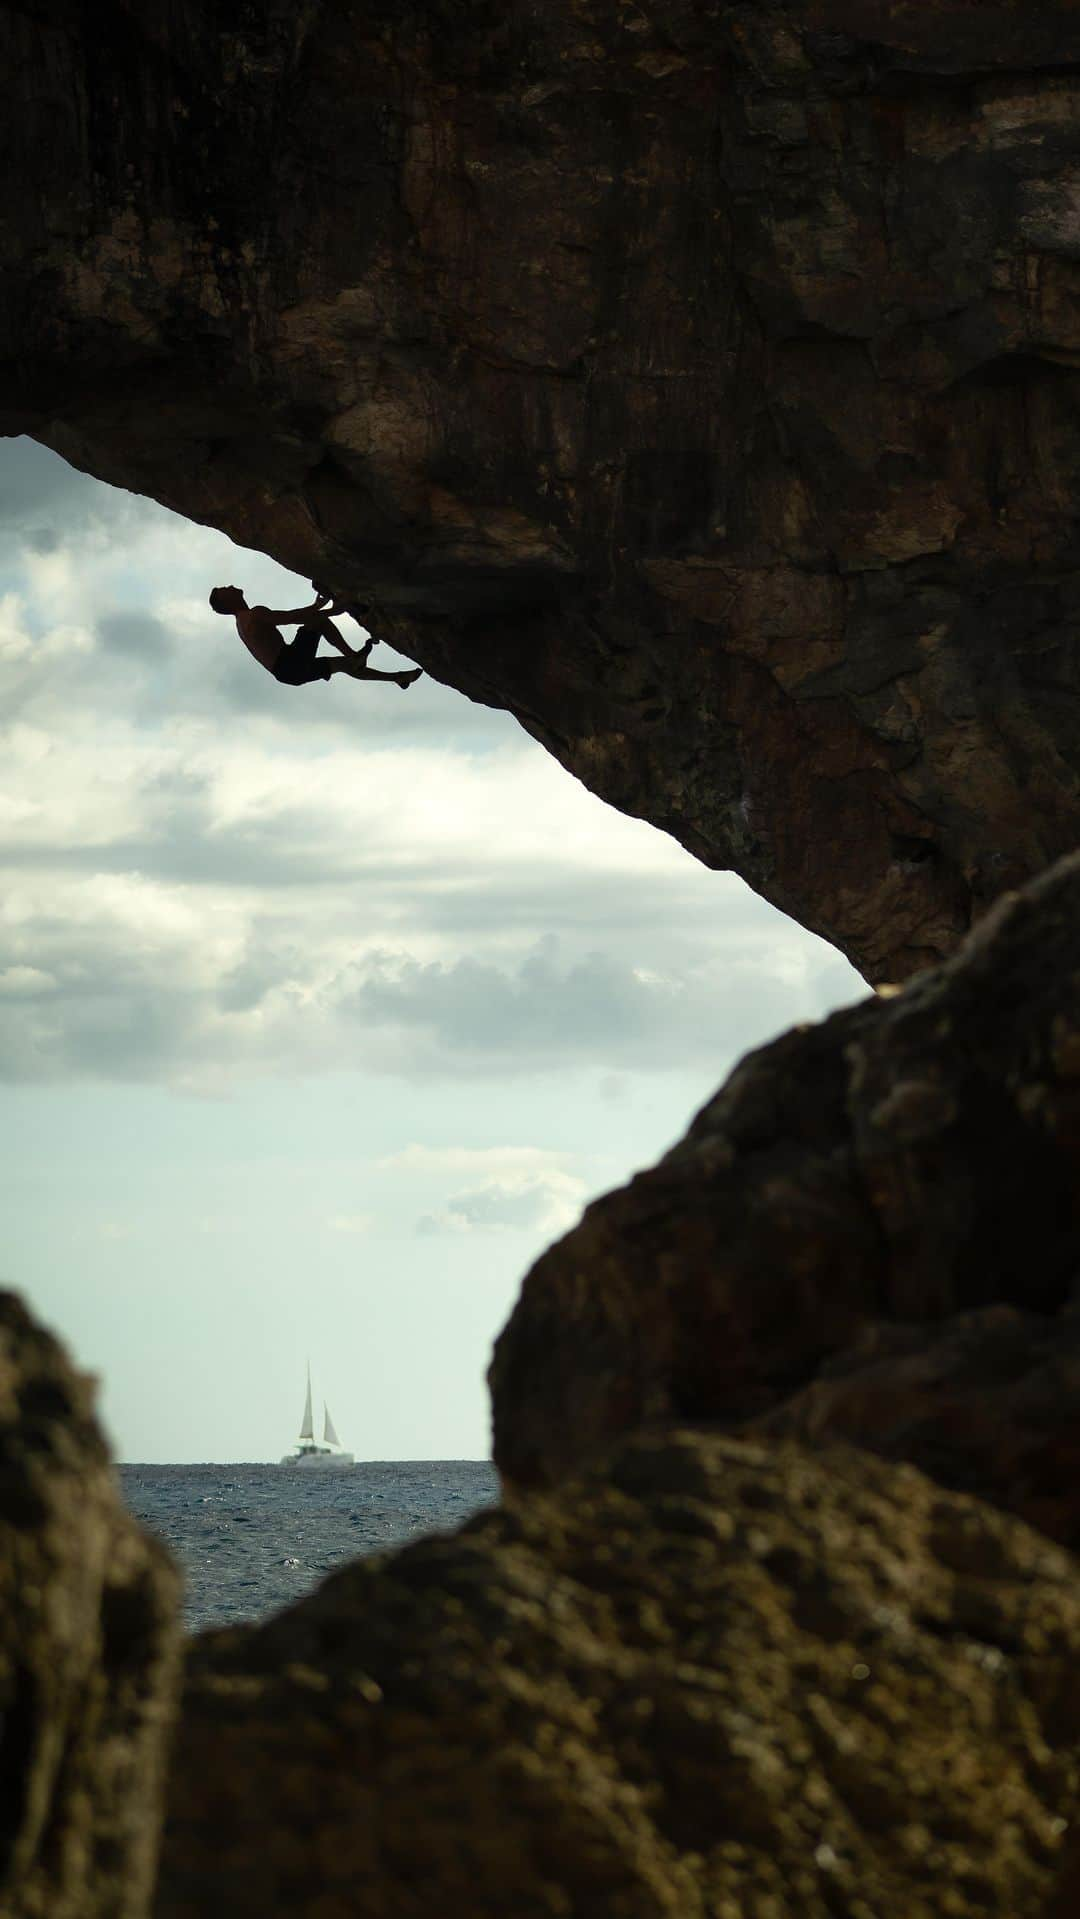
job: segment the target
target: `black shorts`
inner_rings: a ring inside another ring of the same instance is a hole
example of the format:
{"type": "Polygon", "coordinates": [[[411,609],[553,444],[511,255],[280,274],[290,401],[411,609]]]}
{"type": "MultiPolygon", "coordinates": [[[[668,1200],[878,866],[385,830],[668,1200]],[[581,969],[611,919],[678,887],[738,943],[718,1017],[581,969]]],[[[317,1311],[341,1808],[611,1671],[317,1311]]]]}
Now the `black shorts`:
{"type": "Polygon", "coordinates": [[[320,680],[329,680],[332,672],[332,661],[316,659],[316,653],[323,630],[318,625],[307,625],[300,628],[293,642],[284,645],[272,670],[275,678],[281,683],[297,686],[320,680]]]}

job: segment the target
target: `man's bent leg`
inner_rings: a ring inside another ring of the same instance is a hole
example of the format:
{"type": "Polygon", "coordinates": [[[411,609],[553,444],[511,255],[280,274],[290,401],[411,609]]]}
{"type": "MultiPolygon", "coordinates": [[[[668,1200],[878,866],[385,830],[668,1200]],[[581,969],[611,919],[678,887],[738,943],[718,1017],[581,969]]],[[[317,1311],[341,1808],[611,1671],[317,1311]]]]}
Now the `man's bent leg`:
{"type": "MultiPolygon", "coordinates": [[[[319,615],[319,630],[322,636],[341,653],[351,658],[358,657],[356,651],[344,638],[328,614],[319,615]]],[[[364,650],[364,655],[371,650],[372,640],[364,650]]]]}
{"type": "Polygon", "coordinates": [[[306,623],[298,629],[295,639],[288,648],[289,653],[298,666],[309,666],[315,663],[321,632],[320,623],[312,621],[306,623]]]}

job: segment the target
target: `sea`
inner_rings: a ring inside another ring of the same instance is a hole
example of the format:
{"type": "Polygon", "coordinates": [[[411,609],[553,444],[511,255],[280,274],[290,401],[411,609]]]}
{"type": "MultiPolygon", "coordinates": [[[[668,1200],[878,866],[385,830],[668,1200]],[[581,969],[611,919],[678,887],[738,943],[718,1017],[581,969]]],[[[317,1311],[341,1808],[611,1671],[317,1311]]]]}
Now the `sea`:
{"type": "Polygon", "coordinates": [[[118,1470],[126,1503],[139,1521],[165,1542],[184,1573],[186,1626],[189,1631],[261,1619],[297,1600],[343,1563],[425,1535],[454,1529],[473,1513],[498,1501],[498,1479],[490,1461],[376,1461],[338,1470],[292,1470],[272,1465],[121,1465],[118,1470]]]}

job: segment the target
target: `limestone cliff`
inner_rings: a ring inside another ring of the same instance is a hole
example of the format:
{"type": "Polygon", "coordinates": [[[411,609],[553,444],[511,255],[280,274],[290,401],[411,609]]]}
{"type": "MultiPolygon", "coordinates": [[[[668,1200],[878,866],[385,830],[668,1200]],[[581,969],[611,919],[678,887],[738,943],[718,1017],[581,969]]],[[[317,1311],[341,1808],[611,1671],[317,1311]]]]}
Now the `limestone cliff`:
{"type": "Polygon", "coordinates": [[[39,0],[0,7],[0,58],[19,84],[6,95],[0,429],[33,433],[102,477],[139,489],[375,606],[375,627],[470,696],[505,706],[598,794],[656,823],[843,947],[871,979],[896,978],[950,950],[976,910],[1080,838],[1076,532],[1080,463],[1080,16],[1070,1],[666,0],[662,8],[605,0],[480,0],[270,0],[259,8],[222,0],[39,0]]]}

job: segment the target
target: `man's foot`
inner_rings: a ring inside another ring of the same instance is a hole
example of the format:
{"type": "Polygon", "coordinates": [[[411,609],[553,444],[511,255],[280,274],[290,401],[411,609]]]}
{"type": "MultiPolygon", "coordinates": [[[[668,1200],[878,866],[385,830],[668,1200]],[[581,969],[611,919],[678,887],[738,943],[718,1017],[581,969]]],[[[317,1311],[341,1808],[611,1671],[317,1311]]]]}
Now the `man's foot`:
{"type": "Polygon", "coordinates": [[[376,643],[377,642],[371,637],[355,655],[361,664],[366,664],[367,661],[376,643]]]}
{"type": "Polygon", "coordinates": [[[403,689],[415,682],[418,678],[422,676],[422,669],[417,668],[409,672],[406,672],[395,676],[398,684],[403,689]]]}

